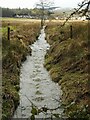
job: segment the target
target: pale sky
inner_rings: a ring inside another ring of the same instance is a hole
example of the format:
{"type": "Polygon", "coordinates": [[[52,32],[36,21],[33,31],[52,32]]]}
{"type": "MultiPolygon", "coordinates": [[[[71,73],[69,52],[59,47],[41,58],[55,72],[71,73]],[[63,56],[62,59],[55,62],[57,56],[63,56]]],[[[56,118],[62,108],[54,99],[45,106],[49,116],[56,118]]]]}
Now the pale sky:
{"type": "MultiPolygon", "coordinates": [[[[6,7],[11,8],[20,8],[18,7],[23,8],[33,8],[35,6],[35,2],[36,3],[40,0],[0,0],[0,7],[4,7],[8,8],[6,7]]],[[[57,6],[61,8],[72,8],[77,7],[77,4],[82,2],[84,0],[53,0],[56,7],[57,6]]]]}

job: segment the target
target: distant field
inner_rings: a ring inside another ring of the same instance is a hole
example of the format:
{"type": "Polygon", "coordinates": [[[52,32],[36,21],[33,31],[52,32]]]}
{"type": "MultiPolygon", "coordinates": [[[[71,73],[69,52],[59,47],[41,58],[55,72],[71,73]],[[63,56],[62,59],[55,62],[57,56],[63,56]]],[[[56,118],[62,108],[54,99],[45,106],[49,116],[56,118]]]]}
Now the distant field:
{"type": "MultiPolygon", "coordinates": [[[[33,19],[21,18],[0,18],[0,20],[5,21],[11,21],[11,22],[15,21],[20,22],[18,21],[22,22],[26,22],[24,21],[29,22],[40,22],[40,19],[33,19]]],[[[82,22],[80,21],[85,22],[89,21],[87,20],[83,20],[85,21],[81,20],[70,20],[67,22],[82,22]]],[[[49,20],[53,22],[65,22],[65,20],[49,20]]],[[[45,21],[48,22],[50,21],[48,20],[45,21]]]]}
{"type": "Polygon", "coordinates": [[[40,22],[40,20],[34,19],[21,18],[0,18],[2,21],[9,21],[14,22],[12,21],[20,22],[18,21],[22,22],[26,22],[24,21],[29,22],[40,22]]]}

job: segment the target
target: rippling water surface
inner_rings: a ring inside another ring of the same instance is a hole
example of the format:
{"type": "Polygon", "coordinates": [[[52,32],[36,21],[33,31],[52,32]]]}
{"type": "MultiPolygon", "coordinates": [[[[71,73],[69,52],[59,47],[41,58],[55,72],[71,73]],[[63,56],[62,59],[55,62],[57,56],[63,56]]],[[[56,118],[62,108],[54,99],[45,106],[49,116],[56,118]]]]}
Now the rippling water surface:
{"type": "MultiPolygon", "coordinates": [[[[49,49],[50,45],[46,42],[45,37],[44,27],[41,31],[41,32],[40,36],[39,36],[37,41],[32,45],[31,46],[32,50],[32,54],[31,56],[27,56],[27,60],[22,64],[20,78],[20,104],[17,109],[14,115],[14,118],[26,118],[30,117],[31,113],[31,102],[36,106],[39,108],[46,106],[51,109],[58,108],[56,107],[60,106],[60,98],[62,93],[60,89],[60,86],[52,81],[48,72],[44,67],[43,65],[44,63],[44,59],[47,49],[49,49]]],[[[60,109],[54,110],[53,113],[62,113],[62,108],[60,109]]],[[[40,118],[44,117],[44,113],[43,115],[42,113],[37,116],[36,117],[36,118],[40,118]]],[[[48,113],[50,112],[49,110],[48,113]]]]}

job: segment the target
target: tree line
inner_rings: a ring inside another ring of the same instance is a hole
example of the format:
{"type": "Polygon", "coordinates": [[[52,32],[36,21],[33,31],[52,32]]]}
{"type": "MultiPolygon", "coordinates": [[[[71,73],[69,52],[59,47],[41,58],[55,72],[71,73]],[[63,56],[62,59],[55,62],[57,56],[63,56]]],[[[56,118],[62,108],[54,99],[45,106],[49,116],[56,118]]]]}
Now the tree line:
{"type": "Polygon", "coordinates": [[[21,9],[21,8],[14,9],[6,8],[1,8],[0,6],[0,8],[2,12],[2,16],[0,16],[1,17],[15,17],[17,15],[25,15],[36,16],[40,14],[40,12],[37,8],[31,9],[25,8],[21,9]]]}
{"type": "MultiPolygon", "coordinates": [[[[56,8],[58,7],[52,7],[52,6],[49,2],[49,4],[45,2],[45,3],[41,1],[39,4],[38,3],[34,9],[22,8],[24,9],[19,8],[15,9],[5,8],[1,8],[0,6],[0,11],[2,11],[2,16],[0,13],[0,17],[15,17],[17,15],[26,15],[35,16],[35,18],[39,18],[44,19],[44,16],[46,18],[50,18],[51,14],[53,14],[52,11],[56,8]]],[[[66,21],[69,21],[67,20],[73,16],[73,15],[78,14],[81,16],[87,15],[86,16],[90,17],[89,15],[90,9],[89,11],[90,5],[90,0],[83,0],[79,5],[78,3],[78,8],[76,8],[75,7],[74,12],[71,13],[69,17],[68,17],[66,21]]],[[[55,16],[55,10],[54,12],[54,18],[55,16]]]]}

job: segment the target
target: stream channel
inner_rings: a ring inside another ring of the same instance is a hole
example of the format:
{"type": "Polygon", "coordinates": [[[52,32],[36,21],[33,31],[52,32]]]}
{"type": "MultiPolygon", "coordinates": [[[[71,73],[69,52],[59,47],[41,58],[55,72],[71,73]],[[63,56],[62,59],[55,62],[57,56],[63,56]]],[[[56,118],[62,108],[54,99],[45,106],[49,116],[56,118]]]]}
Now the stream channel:
{"type": "Polygon", "coordinates": [[[44,63],[44,58],[47,51],[50,47],[50,46],[45,39],[45,33],[44,31],[45,27],[43,27],[37,41],[34,44],[30,45],[30,46],[32,50],[32,54],[31,56],[27,56],[27,60],[23,63],[22,64],[20,76],[20,93],[19,91],[20,99],[20,103],[14,114],[14,118],[29,118],[31,115],[32,106],[31,108],[32,103],[39,109],[43,107],[48,107],[46,108],[52,109],[47,111],[47,115],[43,114],[45,113],[40,113],[39,115],[35,115],[35,118],[46,118],[51,117],[51,113],[56,114],[58,113],[61,114],[63,113],[63,109],[57,107],[60,106],[61,106],[60,100],[62,93],[62,92],[59,85],[56,83],[55,83],[52,81],[48,72],[44,67],[43,65],[44,63]],[[58,108],[59,109],[53,110],[56,108],[58,108]]]}

